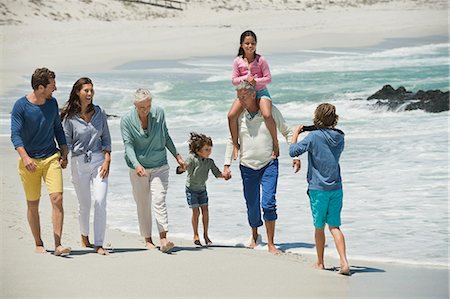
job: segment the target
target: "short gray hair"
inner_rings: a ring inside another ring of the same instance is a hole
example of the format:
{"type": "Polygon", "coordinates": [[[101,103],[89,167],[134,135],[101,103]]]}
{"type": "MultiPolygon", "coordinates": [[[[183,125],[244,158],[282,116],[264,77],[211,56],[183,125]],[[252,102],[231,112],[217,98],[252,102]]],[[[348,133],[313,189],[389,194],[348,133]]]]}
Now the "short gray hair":
{"type": "Polygon", "coordinates": [[[243,90],[245,90],[251,93],[257,92],[254,86],[247,81],[245,80],[243,81],[241,81],[236,87],[236,91],[243,90]]]}
{"type": "Polygon", "coordinates": [[[146,100],[152,100],[152,95],[148,89],[147,89],[140,88],[136,90],[134,98],[134,103],[142,102],[146,100]]]}

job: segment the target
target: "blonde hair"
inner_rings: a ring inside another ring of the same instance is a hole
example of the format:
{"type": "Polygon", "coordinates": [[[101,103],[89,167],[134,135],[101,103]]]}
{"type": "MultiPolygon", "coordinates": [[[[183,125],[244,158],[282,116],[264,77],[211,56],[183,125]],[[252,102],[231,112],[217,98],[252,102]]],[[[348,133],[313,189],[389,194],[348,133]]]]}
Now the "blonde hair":
{"type": "Polygon", "coordinates": [[[336,108],[334,105],[327,103],[321,103],[316,109],[314,115],[314,126],[318,128],[328,128],[330,127],[334,128],[337,124],[339,117],[336,113],[336,108]]]}
{"type": "Polygon", "coordinates": [[[147,89],[140,88],[136,90],[134,98],[134,103],[137,103],[142,102],[146,100],[152,100],[152,96],[149,90],[147,89]]]}

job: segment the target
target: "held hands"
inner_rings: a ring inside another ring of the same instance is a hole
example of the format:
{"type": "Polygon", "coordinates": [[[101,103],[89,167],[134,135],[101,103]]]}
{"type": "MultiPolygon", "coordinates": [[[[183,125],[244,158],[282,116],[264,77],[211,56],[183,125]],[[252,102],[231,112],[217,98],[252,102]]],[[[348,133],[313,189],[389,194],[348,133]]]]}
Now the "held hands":
{"type": "Polygon", "coordinates": [[[60,159],[59,161],[62,168],[65,169],[67,167],[68,163],[68,149],[67,145],[62,145],[60,151],[61,154],[60,159]]]}
{"type": "Polygon", "coordinates": [[[179,165],[184,172],[187,168],[187,164],[186,163],[180,154],[177,154],[176,156],[176,160],[179,165]]]}
{"type": "Polygon", "coordinates": [[[231,179],[232,175],[231,174],[230,166],[229,165],[225,165],[223,170],[222,175],[225,180],[227,180],[231,179]]]}
{"type": "Polygon", "coordinates": [[[66,154],[65,156],[61,156],[59,161],[62,168],[64,169],[66,168],[68,164],[68,159],[66,154]]]}

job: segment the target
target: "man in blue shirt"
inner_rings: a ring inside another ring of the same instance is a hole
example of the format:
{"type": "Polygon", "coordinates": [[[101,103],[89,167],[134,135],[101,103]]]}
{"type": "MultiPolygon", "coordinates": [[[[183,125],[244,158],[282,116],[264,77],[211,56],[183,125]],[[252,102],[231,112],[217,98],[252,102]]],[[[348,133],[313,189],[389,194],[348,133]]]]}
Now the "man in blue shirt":
{"type": "Polygon", "coordinates": [[[33,92],[17,100],[13,108],[11,118],[11,140],[20,157],[19,162],[19,172],[23,185],[27,201],[27,217],[35,241],[37,253],[46,253],[40,233],[39,203],[41,194],[41,180],[43,179],[46,184],[52,205],[52,217],[55,246],[54,254],[58,256],[68,255],[72,249],[61,245],[61,241],[64,213],[62,204],[63,200],[62,168],[66,168],[68,149],[60,119],[57,101],[51,96],[56,89],[55,74],[46,68],[37,68],[32,76],[31,81],[33,92]],[[55,138],[60,148],[56,147],[55,138]]]}

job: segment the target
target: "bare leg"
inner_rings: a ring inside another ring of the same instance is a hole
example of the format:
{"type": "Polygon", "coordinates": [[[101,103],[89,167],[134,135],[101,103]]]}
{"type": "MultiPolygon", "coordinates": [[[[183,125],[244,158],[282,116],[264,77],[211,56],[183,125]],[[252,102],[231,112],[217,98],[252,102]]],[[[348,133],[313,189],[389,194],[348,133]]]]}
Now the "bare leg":
{"type": "Polygon", "coordinates": [[[61,245],[61,241],[63,225],[64,216],[63,203],[63,198],[62,193],[58,192],[50,193],[50,198],[52,205],[52,218],[53,228],[55,247],[55,255],[67,254],[71,252],[69,247],[65,247],[61,245]]]}
{"type": "Polygon", "coordinates": [[[258,228],[256,227],[252,227],[252,236],[251,241],[249,247],[249,248],[253,249],[257,246],[256,241],[257,243],[258,233],[258,228]]]}
{"type": "Polygon", "coordinates": [[[156,247],[156,246],[153,242],[151,237],[146,237],[145,240],[145,245],[147,249],[155,249],[156,247]]]}
{"type": "Polygon", "coordinates": [[[202,246],[201,245],[201,243],[199,239],[198,228],[199,218],[200,212],[200,208],[198,207],[194,207],[196,208],[192,208],[192,221],[191,219],[194,234],[193,238],[195,246],[196,245],[202,246]]]}
{"type": "Polygon", "coordinates": [[[348,275],[350,271],[349,272],[348,260],[347,262],[346,252],[345,239],[343,234],[339,227],[335,227],[331,226],[330,228],[329,226],[330,231],[333,236],[337,250],[340,257],[340,269],[339,274],[348,275]]]}
{"type": "Polygon", "coordinates": [[[27,200],[27,217],[35,242],[35,252],[38,253],[46,253],[41,236],[40,225],[39,208],[38,210],[39,204],[39,198],[38,200],[30,201],[27,200]]]}
{"type": "Polygon", "coordinates": [[[239,148],[239,144],[238,140],[239,136],[238,129],[238,125],[237,121],[240,114],[243,110],[243,109],[238,99],[236,99],[232,105],[229,111],[228,115],[228,119],[229,127],[233,143],[233,159],[236,160],[238,156],[239,148]]]}
{"type": "Polygon", "coordinates": [[[260,106],[261,114],[263,115],[266,126],[268,129],[271,135],[273,143],[273,149],[272,156],[275,160],[279,155],[279,146],[277,136],[277,127],[272,115],[272,104],[271,100],[268,100],[264,98],[263,97],[260,101],[260,106]]]}
{"type": "Polygon", "coordinates": [[[81,243],[82,247],[89,248],[94,248],[94,246],[91,242],[90,244],[89,237],[87,236],[81,235],[81,243]]]}
{"type": "Polygon", "coordinates": [[[212,245],[212,241],[210,240],[208,235],[209,219],[209,214],[208,205],[203,205],[205,206],[201,206],[202,216],[202,220],[204,231],[204,239],[207,246],[210,245],[212,245]]]}
{"type": "Polygon", "coordinates": [[[281,253],[281,251],[277,248],[276,247],[274,243],[275,225],[276,221],[265,221],[266,230],[268,239],[268,250],[270,253],[277,254],[281,253]]]}
{"type": "Polygon", "coordinates": [[[318,258],[316,263],[315,266],[317,269],[324,269],[324,257],[325,239],[324,228],[316,228],[315,231],[315,240],[316,246],[317,258],[318,258]]]}

